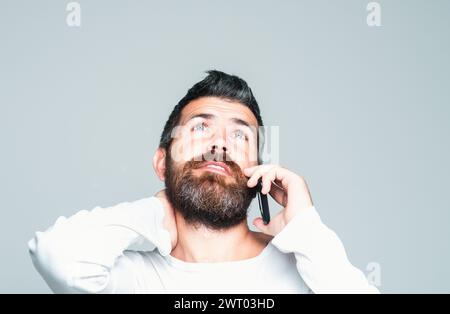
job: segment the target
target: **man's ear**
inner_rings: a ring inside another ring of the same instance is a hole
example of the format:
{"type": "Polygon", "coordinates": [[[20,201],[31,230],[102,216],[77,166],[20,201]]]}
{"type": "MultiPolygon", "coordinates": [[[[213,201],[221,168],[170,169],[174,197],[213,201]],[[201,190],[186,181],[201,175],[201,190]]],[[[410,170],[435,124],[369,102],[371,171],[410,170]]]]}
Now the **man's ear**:
{"type": "Polygon", "coordinates": [[[165,181],[165,173],[166,165],[165,161],[166,157],[166,150],[163,148],[159,147],[156,151],[153,158],[153,167],[157,176],[158,176],[161,181],[165,181]]]}

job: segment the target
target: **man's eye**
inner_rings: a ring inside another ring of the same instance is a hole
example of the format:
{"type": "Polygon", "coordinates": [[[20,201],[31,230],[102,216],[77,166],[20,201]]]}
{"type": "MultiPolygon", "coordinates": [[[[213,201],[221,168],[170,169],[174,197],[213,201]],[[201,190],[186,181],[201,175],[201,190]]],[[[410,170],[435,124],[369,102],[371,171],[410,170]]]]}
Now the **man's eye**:
{"type": "Polygon", "coordinates": [[[207,130],[208,126],[204,123],[198,123],[200,124],[196,124],[192,129],[192,131],[198,132],[202,132],[206,130],[207,130]]]}
{"type": "Polygon", "coordinates": [[[248,138],[242,130],[237,130],[233,133],[233,137],[238,139],[241,140],[248,140],[248,138]]]}

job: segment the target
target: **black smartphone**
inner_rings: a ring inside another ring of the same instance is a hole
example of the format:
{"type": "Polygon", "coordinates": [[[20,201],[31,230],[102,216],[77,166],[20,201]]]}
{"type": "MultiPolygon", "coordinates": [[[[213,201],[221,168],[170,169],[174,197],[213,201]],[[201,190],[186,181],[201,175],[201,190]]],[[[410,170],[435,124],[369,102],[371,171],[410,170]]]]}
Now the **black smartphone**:
{"type": "Polygon", "coordinates": [[[270,213],[268,203],[267,195],[262,193],[261,194],[262,186],[262,182],[261,177],[258,181],[257,188],[257,194],[260,212],[264,223],[265,224],[267,225],[270,221],[270,213]]]}

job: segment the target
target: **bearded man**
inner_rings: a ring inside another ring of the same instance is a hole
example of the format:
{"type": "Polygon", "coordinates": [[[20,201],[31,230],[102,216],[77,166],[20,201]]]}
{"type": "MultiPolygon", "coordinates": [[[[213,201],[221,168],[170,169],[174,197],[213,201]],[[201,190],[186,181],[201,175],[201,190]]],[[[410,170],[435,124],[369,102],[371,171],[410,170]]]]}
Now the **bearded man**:
{"type": "Polygon", "coordinates": [[[53,226],[44,232],[38,232],[28,245],[33,263],[51,289],[57,293],[346,293],[378,293],[377,289],[368,283],[363,273],[350,263],[343,246],[336,234],[323,223],[314,206],[305,178],[276,164],[262,164],[260,156],[263,139],[261,128],[263,124],[258,103],[246,82],[239,77],[214,70],[193,86],[174,108],[163,130],[159,146],[154,154],[153,163],[156,174],[165,183],[165,188],[151,196],[105,208],[97,207],[89,211],[83,210],[68,218],[60,217],[53,226]],[[259,232],[250,230],[247,220],[247,210],[258,192],[272,197],[282,208],[267,224],[260,216],[252,222],[259,232]],[[148,249],[130,250],[131,246],[144,244],[148,249]]]}

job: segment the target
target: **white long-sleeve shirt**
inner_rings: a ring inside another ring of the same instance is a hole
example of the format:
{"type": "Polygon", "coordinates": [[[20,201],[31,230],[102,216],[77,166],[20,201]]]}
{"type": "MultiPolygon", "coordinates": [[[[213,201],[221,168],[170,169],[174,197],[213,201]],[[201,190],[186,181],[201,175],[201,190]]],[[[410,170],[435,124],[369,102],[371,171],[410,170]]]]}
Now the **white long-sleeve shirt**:
{"type": "Polygon", "coordinates": [[[155,197],[149,197],[132,202],[125,202],[108,208],[96,207],[90,211],[83,210],[69,218],[61,217],[46,232],[37,232],[34,238],[29,241],[28,246],[33,263],[53,292],[58,293],[378,293],[377,289],[368,283],[363,273],[348,261],[343,245],[335,233],[323,224],[318,214],[313,206],[296,215],[271,241],[257,257],[231,262],[195,263],[185,262],[170,255],[171,249],[170,235],[163,225],[165,210],[160,200],[155,197]],[[143,251],[129,251],[131,245],[146,244],[149,250],[143,251]]]}

